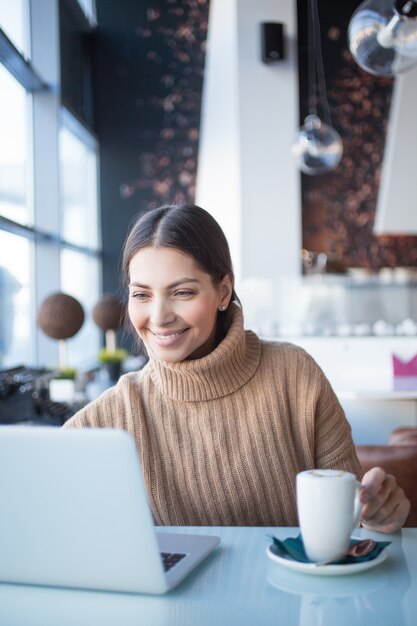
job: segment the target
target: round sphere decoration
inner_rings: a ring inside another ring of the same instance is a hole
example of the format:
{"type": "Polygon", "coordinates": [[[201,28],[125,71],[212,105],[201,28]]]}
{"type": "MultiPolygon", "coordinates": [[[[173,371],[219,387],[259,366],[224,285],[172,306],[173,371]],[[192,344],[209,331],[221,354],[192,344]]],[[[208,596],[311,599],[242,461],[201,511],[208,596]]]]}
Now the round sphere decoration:
{"type": "Polygon", "coordinates": [[[124,307],[122,302],[117,297],[112,294],[105,294],[96,304],[92,310],[92,314],[94,321],[98,327],[104,331],[112,330],[116,330],[120,328],[123,322],[124,307]]]}
{"type": "Polygon", "coordinates": [[[348,37],[349,47],[354,59],[361,68],[373,75],[393,77],[411,68],[417,64],[417,0],[366,0],[357,7],[352,16],[348,28],[348,37]]]}
{"type": "Polygon", "coordinates": [[[322,122],[322,121],[316,114],[310,114],[305,119],[304,124],[297,133],[295,142],[292,147],[292,154],[296,161],[298,168],[306,174],[313,175],[325,173],[330,171],[337,167],[343,155],[343,144],[339,135],[335,129],[322,122]]]}
{"type": "Polygon", "coordinates": [[[77,299],[67,294],[61,292],[57,292],[46,297],[38,309],[37,320],[37,324],[48,337],[58,340],[65,340],[74,336],[81,328],[84,322],[85,317],[83,307],[77,299]]]}

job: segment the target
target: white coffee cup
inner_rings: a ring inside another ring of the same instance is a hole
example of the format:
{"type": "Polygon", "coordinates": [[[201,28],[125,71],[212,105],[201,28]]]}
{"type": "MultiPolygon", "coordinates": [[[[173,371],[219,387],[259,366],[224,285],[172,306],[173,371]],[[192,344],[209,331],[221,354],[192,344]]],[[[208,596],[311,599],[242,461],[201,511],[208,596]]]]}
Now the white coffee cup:
{"type": "Polygon", "coordinates": [[[309,559],[316,562],[327,561],[339,558],[347,552],[351,535],[358,521],[362,508],[359,498],[361,483],[357,481],[354,474],[341,470],[319,469],[312,469],[297,474],[297,505],[300,528],[306,554],[309,559]]]}

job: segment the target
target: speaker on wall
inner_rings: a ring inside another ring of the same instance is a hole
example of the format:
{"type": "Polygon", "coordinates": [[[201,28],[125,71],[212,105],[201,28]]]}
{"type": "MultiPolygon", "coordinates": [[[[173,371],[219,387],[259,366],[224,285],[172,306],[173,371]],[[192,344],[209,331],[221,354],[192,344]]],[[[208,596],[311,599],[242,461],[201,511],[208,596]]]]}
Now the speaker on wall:
{"type": "Polygon", "coordinates": [[[269,63],[282,60],[285,58],[284,47],[284,41],[283,24],[274,22],[263,22],[261,25],[261,35],[262,57],[262,62],[269,63]]]}

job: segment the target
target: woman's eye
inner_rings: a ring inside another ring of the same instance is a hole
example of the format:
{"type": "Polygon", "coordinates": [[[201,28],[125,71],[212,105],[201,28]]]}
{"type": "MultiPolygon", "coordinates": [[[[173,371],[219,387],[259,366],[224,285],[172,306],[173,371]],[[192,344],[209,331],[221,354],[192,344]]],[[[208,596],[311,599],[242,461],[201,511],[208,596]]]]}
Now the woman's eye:
{"type": "Polygon", "coordinates": [[[194,291],[188,290],[180,290],[176,292],[175,291],[175,295],[180,297],[183,298],[192,297],[195,293],[194,291]]]}
{"type": "Polygon", "coordinates": [[[140,301],[143,301],[147,299],[148,298],[148,294],[141,292],[133,292],[131,295],[131,297],[140,301]]]}

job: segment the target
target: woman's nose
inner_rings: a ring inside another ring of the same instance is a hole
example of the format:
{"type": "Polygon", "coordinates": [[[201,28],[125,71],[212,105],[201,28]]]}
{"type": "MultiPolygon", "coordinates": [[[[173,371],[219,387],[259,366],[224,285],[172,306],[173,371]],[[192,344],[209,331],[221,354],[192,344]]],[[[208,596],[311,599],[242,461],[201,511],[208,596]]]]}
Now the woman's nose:
{"type": "Polygon", "coordinates": [[[169,301],[165,299],[161,298],[154,298],[152,304],[150,317],[152,323],[156,326],[163,326],[175,320],[175,313],[169,301]]]}

